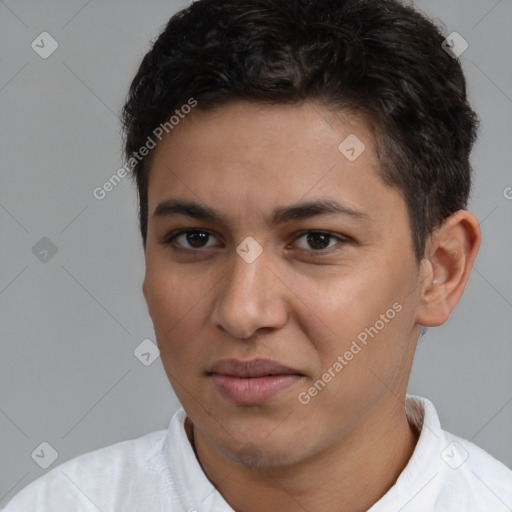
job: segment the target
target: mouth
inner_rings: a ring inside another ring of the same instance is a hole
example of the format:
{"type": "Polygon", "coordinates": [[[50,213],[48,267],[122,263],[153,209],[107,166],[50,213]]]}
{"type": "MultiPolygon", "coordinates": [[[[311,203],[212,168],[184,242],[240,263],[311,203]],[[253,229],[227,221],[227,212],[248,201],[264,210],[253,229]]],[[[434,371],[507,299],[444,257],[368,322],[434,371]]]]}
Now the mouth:
{"type": "Polygon", "coordinates": [[[242,361],[231,359],[215,362],[209,369],[207,373],[222,396],[232,403],[239,405],[252,405],[261,404],[268,401],[299,382],[305,376],[299,371],[268,359],[257,359],[242,361]]]}

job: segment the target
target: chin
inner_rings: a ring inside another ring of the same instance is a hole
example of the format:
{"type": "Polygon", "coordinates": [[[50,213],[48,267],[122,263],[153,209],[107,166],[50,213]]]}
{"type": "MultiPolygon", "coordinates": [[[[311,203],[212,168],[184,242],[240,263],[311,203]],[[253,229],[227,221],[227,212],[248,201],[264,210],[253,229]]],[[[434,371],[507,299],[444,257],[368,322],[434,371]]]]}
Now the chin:
{"type": "Polygon", "coordinates": [[[260,447],[252,442],[248,442],[244,444],[237,450],[233,452],[233,445],[221,450],[222,455],[230,460],[247,468],[262,469],[270,469],[288,465],[298,461],[300,457],[297,451],[289,446],[283,447],[282,442],[279,447],[270,445],[266,440],[261,442],[260,447]]]}

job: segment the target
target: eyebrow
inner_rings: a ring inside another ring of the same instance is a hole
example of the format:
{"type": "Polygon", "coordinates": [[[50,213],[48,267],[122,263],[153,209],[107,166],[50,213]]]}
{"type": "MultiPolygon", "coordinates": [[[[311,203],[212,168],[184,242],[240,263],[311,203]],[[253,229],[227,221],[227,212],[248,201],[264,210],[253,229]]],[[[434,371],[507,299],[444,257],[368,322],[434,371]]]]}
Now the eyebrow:
{"type": "MultiPolygon", "coordinates": [[[[342,215],[357,219],[370,220],[370,216],[363,212],[356,210],[333,199],[319,199],[319,200],[297,203],[292,205],[279,207],[273,210],[270,219],[269,224],[276,225],[295,220],[302,220],[316,216],[331,214],[342,215]]],[[[167,217],[177,215],[185,216],[200,220],[222,223],[227,225],[228,221],[224,216],[214,209],[195,202],[172,199],[168,199],[159,203],[154,212],[153,217],[167,217]]]]}

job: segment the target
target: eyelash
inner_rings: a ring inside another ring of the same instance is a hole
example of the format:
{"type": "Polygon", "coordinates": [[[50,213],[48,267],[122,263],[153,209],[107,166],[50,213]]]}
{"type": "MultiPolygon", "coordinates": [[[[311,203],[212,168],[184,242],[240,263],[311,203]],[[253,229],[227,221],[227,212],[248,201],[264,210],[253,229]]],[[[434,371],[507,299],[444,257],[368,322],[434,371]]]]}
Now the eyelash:
{"type": "MultiPolygon", "coordinates": [[[[196,228],[188,228],[186,229],[178,230],[171,233],[160,243],[170,246],[175,251],[194,253],[204,252],[205,248],[190,249],[192,248],[177,247],[173,245],[174,240],[181,235],[191,233],[205,233],[209,236],[214,237],[214,235],[207,230],[196,228]]],[[[316,255],[326,255],[332,253],[334,248],[340,243],[345,244],[350,243],[352,239],[346,236],[336,235],[326,231],[320,230],[302,230],[296,234],[295,241],[307,234],[321,234],[338,240],[338,244],[329,248],[318,250],[312,249],[308,251],[316,255]]],[[[300,249],[307,252],[309,249],[300,249]]]]}

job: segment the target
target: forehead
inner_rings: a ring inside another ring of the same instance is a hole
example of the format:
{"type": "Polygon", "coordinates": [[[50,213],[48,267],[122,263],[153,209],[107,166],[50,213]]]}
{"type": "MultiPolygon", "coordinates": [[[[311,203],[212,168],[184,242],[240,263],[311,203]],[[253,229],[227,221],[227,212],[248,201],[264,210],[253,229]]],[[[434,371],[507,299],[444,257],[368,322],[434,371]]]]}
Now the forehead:
{"type": "Polygon", "coordinates": [[[261,215],[278,205],[294,204],[301,200],[329,199],[338,198],[347,208],[368,213],[371,217],[381,215],[389,208],[394,208],[402,201],[397,191],[384,184],[378,173],[379,164],[375,155],[375,140],[371,129],[362,119],[340,112],[332,113],[321,105],[310,103],[295,105],[264,105],[245,102],[235,102],[210,111],[196,110],[180,121],[156,148],[150,173],[148,192],[150,219],[161,202],[170,198],[186,199],[212,206],[227,216],[261,215]]]}

